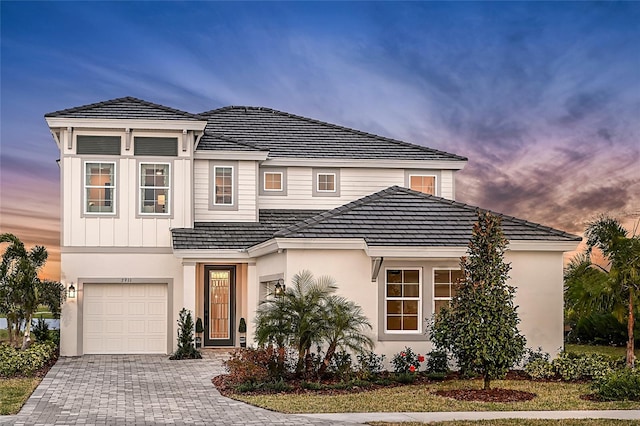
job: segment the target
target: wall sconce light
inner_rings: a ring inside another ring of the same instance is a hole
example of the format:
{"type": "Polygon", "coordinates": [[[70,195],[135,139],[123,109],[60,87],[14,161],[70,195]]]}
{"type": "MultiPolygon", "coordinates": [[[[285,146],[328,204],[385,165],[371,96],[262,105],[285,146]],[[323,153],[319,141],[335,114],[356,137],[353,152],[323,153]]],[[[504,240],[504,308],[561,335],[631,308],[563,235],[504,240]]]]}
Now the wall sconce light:
{"type": "Polygon", "coordinates": [[[76,289],[72,282],[68,288],[68,298],[73,299],[76,297],[76,289]]]}
{"type": "Polygon", "coordinates": [[[276,296],[280,296],[283,295],[286,289],[285,284],[284,286],[284,281],[283,279],[279,279],[275,286],[274,291],[274,292],[276,296]]]}

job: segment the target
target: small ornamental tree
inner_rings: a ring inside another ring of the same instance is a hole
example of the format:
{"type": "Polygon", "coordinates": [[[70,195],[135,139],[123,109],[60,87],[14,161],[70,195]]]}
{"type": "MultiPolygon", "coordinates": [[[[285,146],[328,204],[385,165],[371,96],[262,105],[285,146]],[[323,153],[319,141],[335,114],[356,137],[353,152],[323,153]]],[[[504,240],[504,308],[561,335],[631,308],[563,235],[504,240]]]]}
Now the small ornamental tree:
{"type": "Polygon", "coordinates": [[[170,357],[171,360],[193,359],[198,359],[202,358],[201,354],[193,345],[194,322],[192,316],[191,311],[183,307],[179,314],[177,335],[178,333],[178,345],[177,349],[170,357]]]}
{"type": "Polygon", "coordinates": [[[460,263],[464,278],[450,305],[443,308],[435,317],[433,325],[429,331],[430,337],[437,348],[451,351],[463,373],[476,373],[483,376],[485,390],[490,389],[490,381],[501,377],[522,358],[526,341],[517,328],[519,320],[513,301],[515,288],[506,284],[510,265],[504,262],[504,253],[508,243],[502,231],[499,217],[486,212],[478,211],[478,220],[474,226],[467,257],[462,257],[460,263]]]}

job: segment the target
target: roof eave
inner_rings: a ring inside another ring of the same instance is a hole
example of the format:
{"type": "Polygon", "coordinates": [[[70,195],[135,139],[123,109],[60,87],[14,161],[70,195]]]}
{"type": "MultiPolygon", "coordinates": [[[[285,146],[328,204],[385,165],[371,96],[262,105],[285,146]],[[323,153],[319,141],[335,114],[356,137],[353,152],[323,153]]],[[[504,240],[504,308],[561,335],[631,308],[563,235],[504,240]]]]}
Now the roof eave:
{"type": "Polygon", "coordinates": [[[109,119],[87,118],[50,117],[44,117],[50,129],[71,127],[78,128],[124,129],[181,130],[204,131],[207,121],[171,119],[163,120],[139,119],[127,119],[109,118],[109,119]]]}
{"type": "Polygon", "coordinates": [[[324,167],[339,167],[346,168],[350,167],[357,168],[366,167],[381,168],[434,169],[461,170],[467,165],[467,160],[432,160],[428,159],[420,160],[404,160],[388,158],[374,159],[353,159],[331,158],[311,158],[289,157],[273,157],[267,159],[264,164],[271,166],[279,166],[283,167],[292,166],[298,166],[301,164],[305,164],[324,167]]]}

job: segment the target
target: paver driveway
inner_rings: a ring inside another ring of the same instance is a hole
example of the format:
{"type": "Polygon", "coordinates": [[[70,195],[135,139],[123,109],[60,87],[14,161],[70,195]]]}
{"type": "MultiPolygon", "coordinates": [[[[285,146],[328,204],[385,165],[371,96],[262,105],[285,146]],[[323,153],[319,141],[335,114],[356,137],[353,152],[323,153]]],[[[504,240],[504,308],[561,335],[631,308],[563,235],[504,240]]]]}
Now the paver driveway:
{"type": "Polygon", "coordinates": [[[49,372],[17,416],[0,417],[0,421],[5,424],[28,425],[75,425],[79,424],[96,425],[240,425],[253,424],[304,425],[327,425],[339,423],[277,413],[261,409],[223,397],[211,383],[211,378],[224,371],[220,356],[210,355],[201,360],[169,361],[166,356],[154,355],[88,355],[78,358],[61,358],[49,372]]]}

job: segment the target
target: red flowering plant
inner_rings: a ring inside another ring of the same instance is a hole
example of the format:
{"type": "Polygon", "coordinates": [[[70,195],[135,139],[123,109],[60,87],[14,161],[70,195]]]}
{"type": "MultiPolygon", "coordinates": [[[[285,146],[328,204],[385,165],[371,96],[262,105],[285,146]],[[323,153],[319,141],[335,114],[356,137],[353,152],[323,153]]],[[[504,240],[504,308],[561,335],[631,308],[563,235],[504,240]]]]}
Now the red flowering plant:
{"type": "Polygon", "coordinates": [[[412,349],[406,346],[404,350],[397,354],[395,354],[391,362],[394,368],[394,372],[397,374],[401,374],[414,373],[418,371],[420,367],[420,363],[425,361],[424,355],[414,353],[412,349]]]}

